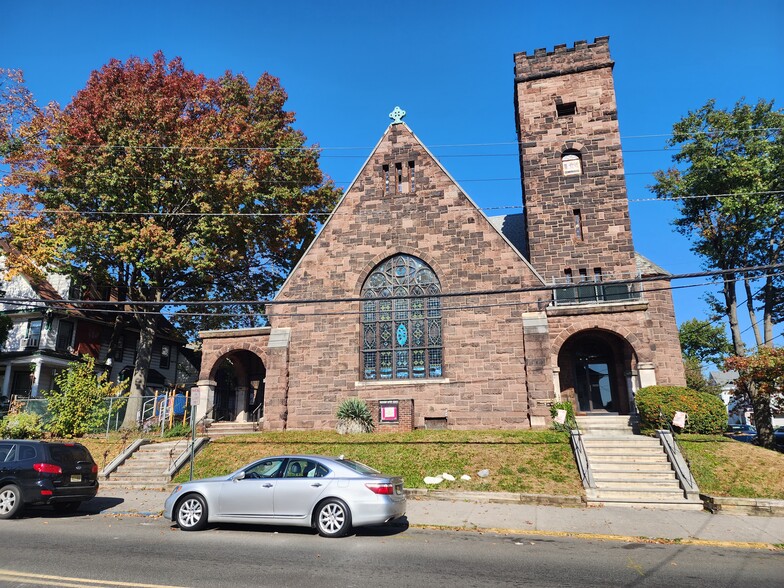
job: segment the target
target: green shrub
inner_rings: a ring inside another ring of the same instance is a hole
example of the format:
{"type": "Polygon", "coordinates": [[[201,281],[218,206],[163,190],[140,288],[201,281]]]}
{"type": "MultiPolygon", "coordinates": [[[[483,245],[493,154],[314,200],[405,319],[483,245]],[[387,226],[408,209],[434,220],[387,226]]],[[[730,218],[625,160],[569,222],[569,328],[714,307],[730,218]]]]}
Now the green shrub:
{"type": "Polygon", "coordinates": [[[0,438],[31,439],[39,439],[44,435],[41,419],[37,414],[27,413],[19,413],[5,416],[0,422],[0,438]]]}
{"type": "Polygon", "coordinates": [[[338,421],[338,432],[372,432],[375,426],[373,420],[371,412],[365,401],[356,397],[351,397],[344,400],[339,406],[336,414],[338,421]]]}
{"type": "Polygon", "coordinates": [[[638,391],[635,396],[635,400],[640,417],[640,427],[644,430],[667,428],[667,423],[671,421],[676,411],[686,412],[688,416],[687,425],[682,431],[700,434],[722,434],[726,429],[728,417],[726,407],[720,398],[709,393],[696,391],[685,387],[665,386],[649,386],[638,391]]]}
{"type": "MultiPolygon", "coordinates": [[[[103,430],[110,415],[109,404],[105,398],[120,396],[125,387],[121,384],[114,384],[108,381],[107,373],[95,375],[95,360],[90,356],[84,355],[82,361],[68,363],[68,368],[56,376],[55,381],[57,389],[43,392],[48,402],[48,411],[50,418],[46,426],[55,436],[69,438],[103,430]]],[[[118,398],[111,405],[111,413],[117,412],[125,403],[125,399],[118,398]]]]}
{"type": "Polygon", "coordinates": [[[178,423],[175,424],[164,432],[163,437],[167,438],[176,437],[189,437],[191,434],[191,426],[186,423],[178,423]]]}
{"type": "Polygon", "coordinates": [[[563,401],[554,403],[550,408],[550,412],[553,419],[557,416],[557,412],[559,409],[566,410],[567,415],[564,425],[553,421],[552,425],[555,430],[568,432],[575,427],[575,418],[573,406],[571,402],[563,401]]]}

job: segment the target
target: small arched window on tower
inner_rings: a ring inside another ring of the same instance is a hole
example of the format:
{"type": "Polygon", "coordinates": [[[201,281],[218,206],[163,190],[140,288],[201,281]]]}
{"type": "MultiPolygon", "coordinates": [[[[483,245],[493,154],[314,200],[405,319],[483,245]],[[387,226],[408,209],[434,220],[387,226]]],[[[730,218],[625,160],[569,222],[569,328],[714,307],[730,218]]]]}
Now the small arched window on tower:
{"type": "Polygon", "coordinates": [[[567,176],[582,175],[582,161],[579,152],[574,150],[568,150],[563,153],[561,158],[563,175],[567,176]]]}

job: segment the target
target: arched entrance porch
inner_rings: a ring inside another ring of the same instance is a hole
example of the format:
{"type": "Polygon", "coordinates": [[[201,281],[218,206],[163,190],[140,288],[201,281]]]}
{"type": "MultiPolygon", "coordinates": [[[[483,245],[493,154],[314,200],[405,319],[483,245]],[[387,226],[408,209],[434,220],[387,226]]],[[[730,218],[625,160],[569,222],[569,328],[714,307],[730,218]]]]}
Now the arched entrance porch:
{"type": "Polygon", "coordinates": [[[227,421],[244,422],[260,420],[263,416],[264,396],[264,382],[266,375],[266,371],[263,361],[254,353],[244,350],[236,350],[225,355],[215,363],[209,379],[214,382],[211,417],[214,421],[227,421]]]}
{"type": "Polygon", "coordinates": [[[626,339],[612,332],[599,329],[590,329],[573,334],[562,346],[558,354],[559,379],[562,398],[572,402],[577,413],[601,414],[603,413],[628,414],[633,411],[633,395],[637,385],[637,357],[635,351],[626,339]]]}

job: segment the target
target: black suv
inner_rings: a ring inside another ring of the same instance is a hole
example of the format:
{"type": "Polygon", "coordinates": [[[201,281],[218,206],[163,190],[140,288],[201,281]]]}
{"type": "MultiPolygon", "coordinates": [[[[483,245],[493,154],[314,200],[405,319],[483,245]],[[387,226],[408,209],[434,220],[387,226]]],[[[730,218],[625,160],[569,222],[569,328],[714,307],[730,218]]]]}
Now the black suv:
{"type": "Polygon", "coordinates": [[[26,505],[51,505],[57,510],[65,512],[75,511],[81,502],[95,497],[98,489],[97,474],[98,468],[88,450],[82,444],[23,440],[0,440],[0,519],[8,519],[20,514],[26,505]]]}

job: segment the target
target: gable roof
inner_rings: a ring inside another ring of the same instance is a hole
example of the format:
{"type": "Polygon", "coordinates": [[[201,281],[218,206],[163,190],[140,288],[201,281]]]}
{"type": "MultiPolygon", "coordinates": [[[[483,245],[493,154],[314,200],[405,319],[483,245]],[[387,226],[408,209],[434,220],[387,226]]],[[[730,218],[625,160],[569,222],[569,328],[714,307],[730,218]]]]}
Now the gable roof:
{"type": "Polygon", "coordinates": [[[406,123],[401,122],[389,125],[366,159],[360,167],[354,178],[314,238],[290,272],[273,299],[277,300],[286,289],[292,278],[298,271],[304,260],[319,240],[334,217],[351,193],[355,186],[365,174],[365,170],[373,160],[380,147],[385,141],[394,127],[399,126],[406,130],[413,140],[435,164],[438,168],[459,191],[473,209],[485,219],[488,223],[507,244],[536,279],[544,284],[544,279],[533,267],[517,247],[510,239],[510,235],[494,224],[492,220],[477,205],[468,194],[452,176],[421,140],[416,136],[406,123]]]}

